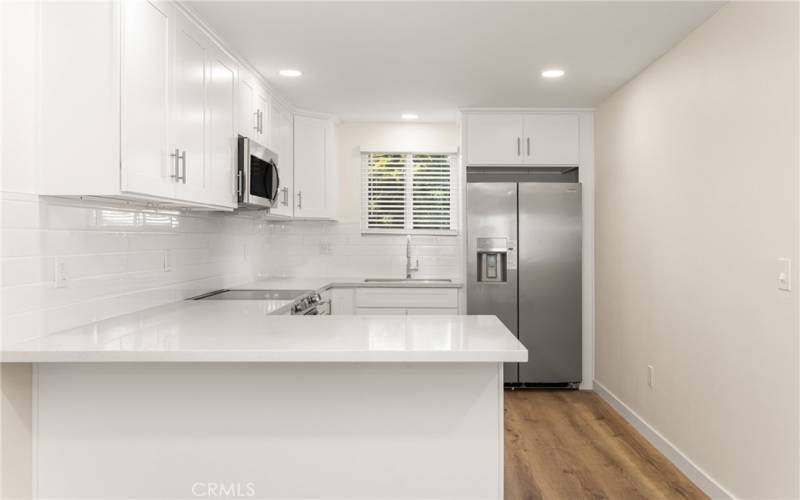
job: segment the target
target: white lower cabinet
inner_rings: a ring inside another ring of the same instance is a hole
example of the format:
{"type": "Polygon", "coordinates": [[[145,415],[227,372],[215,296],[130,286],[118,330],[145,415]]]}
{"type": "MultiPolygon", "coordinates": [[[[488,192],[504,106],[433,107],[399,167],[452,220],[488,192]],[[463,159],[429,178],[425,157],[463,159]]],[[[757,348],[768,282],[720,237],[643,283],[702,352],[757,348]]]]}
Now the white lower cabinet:
{"type": "Polygon", "coordinates": [[[360,307],[356,308],[356,315],[406,315],[407,313],[406,308],[381,308],[360,307]]]}
{"type": "Polygon", "coordinates": [[[408,315],[458,315],[458,308],[408,308],[406,311],[408,315]]]}
{"type": "Polygon", "coordinates": [[[69,3],[43,2],[38,10],[42,30],[36,42],[41,56],[39,75],[40,99],[38,122],[42,124],[38,155],[47,161],[39,161],[40,194],[131,199],[219,209],[235,209],[234,170],[236,135],[236,87],[238,64],[222,50],[202,28],[172,2],[145,1],[69,3]],[[69,126],[59,123],[68,116],[69,126]]]}
{"type": "Polygon", "coordinates": [[[369,315],[394,314],[401,315],[437,315],[458,314],[458,293],[456,289],[448,288],[358,288],[355,292],[355,310],[358,315],[369,315]]]}
{"type": "Polygon", "coordinates": [[[458,290],[453,288],[373,288],[334,288],[330,290],[331,308],[331,314],[342,315],[458,315],[458,290]]]}
{"type": "Polygon", "coordinates": [[[356,314],[354,298],[356,292],[351,288],[333,288],[328,291],[328,295],[330,300],[330,313],[333,315],[351,315],[356,314]]]}

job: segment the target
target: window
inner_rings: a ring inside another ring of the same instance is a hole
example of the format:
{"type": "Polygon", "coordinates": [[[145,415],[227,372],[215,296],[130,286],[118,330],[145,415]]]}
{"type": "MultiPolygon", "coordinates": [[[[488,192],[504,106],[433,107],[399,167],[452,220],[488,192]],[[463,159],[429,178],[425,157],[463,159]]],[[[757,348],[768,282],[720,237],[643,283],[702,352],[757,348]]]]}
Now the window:
{"type": "Polygon", "coordinates": [[[399,233],[456,234],[455,214],[456,210],[454,169],[455,155],[446,153],[413,153],[363,152],[362,157],[362,232],[399,233]]]}

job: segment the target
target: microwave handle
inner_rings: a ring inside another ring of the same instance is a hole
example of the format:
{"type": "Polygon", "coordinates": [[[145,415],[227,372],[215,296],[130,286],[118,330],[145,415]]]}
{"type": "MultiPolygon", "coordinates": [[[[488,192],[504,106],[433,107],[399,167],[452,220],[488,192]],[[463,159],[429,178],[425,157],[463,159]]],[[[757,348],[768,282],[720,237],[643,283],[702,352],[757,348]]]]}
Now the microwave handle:
{"type": "Polygon", "coordinates": [[[274,202],[277,198],[279,190],[280,184],[280,180],[279,171],[277,166],[274,161],[270,161],[271,168],[274,170],[276,180],[276,184],[274,188],[274,194],[273,192],[270,200],[274,202]]]}

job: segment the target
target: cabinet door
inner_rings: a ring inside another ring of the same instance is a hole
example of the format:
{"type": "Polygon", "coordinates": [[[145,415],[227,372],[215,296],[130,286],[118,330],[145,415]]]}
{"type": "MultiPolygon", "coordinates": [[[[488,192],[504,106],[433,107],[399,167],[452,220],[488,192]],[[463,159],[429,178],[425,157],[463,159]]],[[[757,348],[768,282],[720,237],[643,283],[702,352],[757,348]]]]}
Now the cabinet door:
{"type": "Polygon", "coordinates": [[[246,73],[240,71],[238,87],[238,126],[239,134],[246,137],[253,138],[257,132],[258,118],[254,107],[255,89],[253,84],[246,73]]]}
{"type": "Polygon", "coordinates": [[[270,106],[270,122],[268,147],[277,153],[280,182],[279,194],[276,205],[269,210],[271,214],[286,216],[292,216],[294,207],[294,132],[293,117],[290,111],[274,103],[270,106]]]}
{"type": "Polygon", "coordinates": [[[257,85],[254,89],[254,109],[258,114],[257,127],[255,134],[252,138],[259,144],[266,146],[269,139],[268,135],[269,129],[269,122],[270,118],[269,111],[269,98],[257,85]]]}
{"type": "Polygon", "coordinates": [[[175,56],[173,68],[174,92],[173,126],[173,148],[180,150],[180,179],[176,184],[176,198],[183,200],[204,203],[210,202],[208,191],[210,184],[208,173],[205,145],[205,127],[207,122],[205,104],[205,95],[208,75],[207,64],[207,46],[208,40],[198,27],[182,14],[176,15],[175,46],[175,56]]]}
{"type": "Polygon", "coordinates": [[[329,181],[327,171],[329,136],[332,132],[328,120],[297,115],[294,119],[294,166],[295,204],[294,216],[299,217],[324,218],[330,216],[328,212],[328,196],[327,189],[329,181]]]}
{"type": "Polygon", "coordinates": [[[207,105],[206,115],[207,119],[207,154],[209,170],[211,203],[232,208],[236,207],[235,179],[237,136],[237,125],[235,120],[237,67],[236,62],[216,47],[211,45],[209,52],[206,101],[207,105]]]}
{"type": "Polygon", "coordinates": [[[167,198],[173,198],[174,190],[175,159],[170,156],[173,151],[170,143],[171,65],[172,30],[175,19],[175,8],[168,2],[139,1],[122,3],[121,120],[121,191],[167,198]]]}
{"type": "Polygon", "coordinates": [[[482,114],[467,114],[466,119],[466,135],[467,165],[517,165],[523,163],[523,115],[518,113],[498,113],[482,114]]]}
{"type": "Polygon", "coordinates": [[[525,115],[524,125],[525,135],[525,164],[536,165],[579,165],[579,118],[576,114],[558,113],[537,113],[525,115]]]}

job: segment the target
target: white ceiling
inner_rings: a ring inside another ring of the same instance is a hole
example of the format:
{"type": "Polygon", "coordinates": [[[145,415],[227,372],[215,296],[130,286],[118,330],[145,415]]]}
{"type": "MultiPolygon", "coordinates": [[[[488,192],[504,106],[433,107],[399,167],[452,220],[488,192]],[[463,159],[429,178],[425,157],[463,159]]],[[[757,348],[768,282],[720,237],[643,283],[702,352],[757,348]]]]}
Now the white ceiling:
{"type": "Polygon", "coordinates": [[[451,121],[460,107],[590,107],[597,104],[691,32],[721,6],[719,2],[321,2],[188,1],[189,7],[295,105],[304,109],[335,114],[345,121],[396,121],[403,112],[418,113],[420,121],[451,121]],[[544,80],[539,72],[550,66],[563,68],[567,75],[557,80],[544,80]],[[298,68],[305,74],[295,79],[277,76],[281,68],[298,68]]]}

